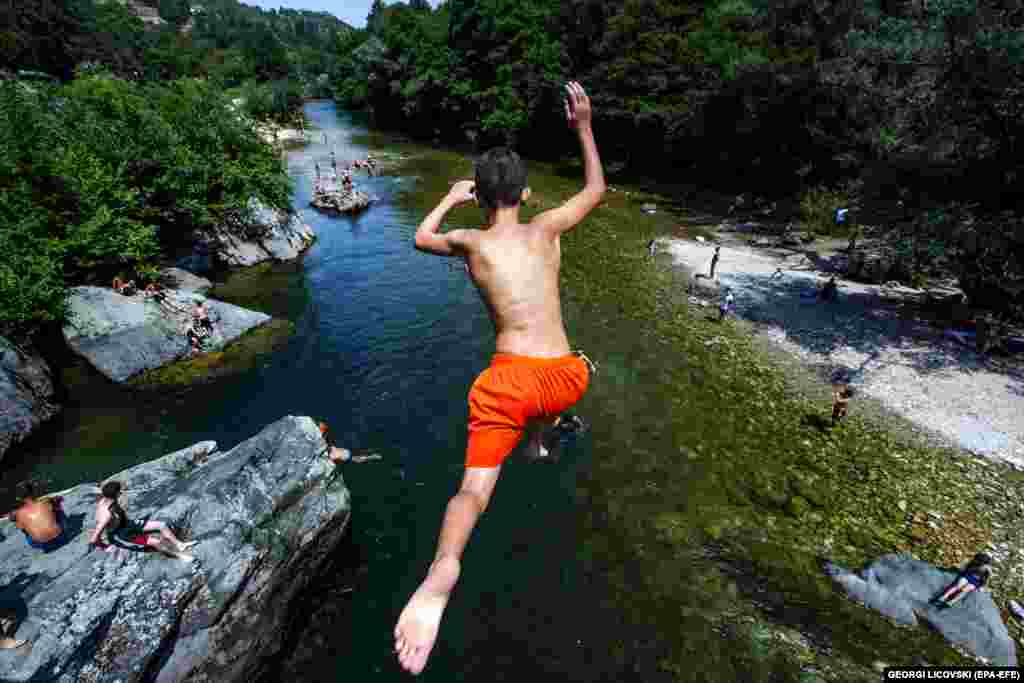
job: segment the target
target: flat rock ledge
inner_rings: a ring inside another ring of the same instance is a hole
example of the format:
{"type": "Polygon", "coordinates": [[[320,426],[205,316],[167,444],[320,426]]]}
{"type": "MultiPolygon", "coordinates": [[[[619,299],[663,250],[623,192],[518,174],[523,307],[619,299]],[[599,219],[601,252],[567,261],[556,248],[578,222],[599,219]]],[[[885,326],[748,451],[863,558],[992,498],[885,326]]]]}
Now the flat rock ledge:
{"type": "Polygon", "coordinates": [[[366,193],[356,190],[343,190],[329,189],[314,192],[310,205],[317,210],[333,214],[353,214],[368,208],[372,200],[366,193]]]}
{"type": "Polygon", "coordinates": [[[269,321],[270,317],[265,314],[204,297],[191,290],[167,290],[167,306],[162,306],[140,295],[124,296],[106,288],[92,287],[78,287],[71,290],[69,298],[70,316],[63,330],[65,339],[72,350],[84,357],[103,374],[115,382],[124,382],[138,374],[184,358],[190,351],[185,332],[191,321],[191,310],[196,300],[205,299],[213,324],[213,331],[205,342],[204,351],[218,351],[243,334],[269,321]]]}
{"type": "Polygon", "coordinates": [[[36,428],[59,412],[60,406],[55,400],[52,373],[48,365],[34,349],[18,345],[0,336],[0,460],[10,447],[24,439],[36,428]]]}
{"type": "Polygon", "coordinates": [[[0,606],[19,613],[18,638],[28,639],[32,645],[0,656],[0,680],[114,683],[200,681],[249,682],[273,670],[284,655],[290,627],[302,617],[296,607],[329,569],[333,552],[342,545],[350,516],[350,495],[339,473],[323,454],[326,446],[312,418],[287,416],[227,452],[218,452],[216,442],[205,442],[137,466],[110,477],[124,484],[123,504],[131,516],[164,520],[186,539],[200,542],[190,551],[198,561],[190,564],[155,553],[118,549],[108,552],[87,549],[99,494],[98,483],[81,484],[63,493],[71,540],[50,554],[27,547],[21,533],[5,518],[0,525],[0,606]]]}
{"type": "Polygon", "coordinates": [[[956,579],[957,574],[904,554],[889,554],[880,558],[858,573],[830,563],[826,565],[826,571],[850,598],[904,625],[915,626],[922,621],[944,636],[947,640],[996,666],[1017,666],[1016,647],[988,590],[974,590],[952,608],[937,608],[929,602],[956,579]]]}

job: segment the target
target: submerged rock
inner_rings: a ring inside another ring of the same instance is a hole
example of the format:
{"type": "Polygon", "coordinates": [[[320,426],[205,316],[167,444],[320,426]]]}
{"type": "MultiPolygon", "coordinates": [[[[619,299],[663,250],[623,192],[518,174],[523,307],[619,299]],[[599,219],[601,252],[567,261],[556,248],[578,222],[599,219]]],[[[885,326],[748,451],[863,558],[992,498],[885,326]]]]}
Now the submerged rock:
{"type": "Polygon", "coordinates": [[[922,620],[952,643],[962,646],[975,655],[987,659],[995,666],[1017,666],[1017,661],[1014,642],[1009,635],[1000,613],[987,590],[974,590],[953,607],[937,608],[929,602],[957,578],[955,573],[941,569],[905,554],[890,554],[882,557],[857,574],[830,562],[825,570],[849,597],[902,624],[916,625],[922,620]]]}
{"type": "Polygon", "coordinates": [[[8,520],[0,521],[0,607],[13,609],[20,615],[17,637],[30,640],[32,650],[0,656],[0,680],[123,681],[249,681],[267,673],[282,656],[297,617],[295,604],[327,571],[332,554],[343,541],[350,514],[350,496],[339,473],[323,454],[326,446],[315,423],[308,417],[284,417],[228,452],[218,452],[215,442],[205,442],[140,465],[110,477],[123,483],[122,503],[130,515],[166,521],[186,539],[200,541],[190,552],[198,561],[190,564],[155,553],[116,549],[110,552],[88,549],[99,485],[84,483],[63,493],[70,540],[49,554],[31,548],[8,520]]]}
{"type": "Polygon", "coordinates": [[[13,444],[22,440],[41,424],[59,412],[60,407],[54,399],[54,387],[50,367],[33,349],[16,345],[0,336],[0,459],[13,444]]]}
{"type": "Polygon", "coordinates": [[[205,299],[213,324],[213,331],[206,339],[203,347],[206,352],[219,350],[246,332],[269,321],[270,317],[265,314],[200,296],[193,291],[167,291],[167,306],[161,305],[138,294],[130,297],[119,294],[110,289],[94,287],[78,287],[71,290],[69,297],[70,316],[64,327],[64,336],[72,350],[84,357],[103,374],[115,382],[123,382],[144,371],[159,367],[186,356],[190,351],[185,332],[191,321],[191,310],[196,300],[205,299]]]}
{"type": "Polygon", "coordinates": [[[328,189],[314,192],[310,205],[316,209],[330,213],[355,213],[365,209],[372,203],[369,195],[358,190],[328,189]]]}

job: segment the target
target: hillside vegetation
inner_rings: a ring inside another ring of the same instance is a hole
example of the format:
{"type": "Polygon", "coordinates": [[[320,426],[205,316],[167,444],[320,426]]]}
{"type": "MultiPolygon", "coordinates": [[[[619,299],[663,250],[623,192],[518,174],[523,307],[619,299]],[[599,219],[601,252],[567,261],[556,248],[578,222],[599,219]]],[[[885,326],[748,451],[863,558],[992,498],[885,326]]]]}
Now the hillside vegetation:
{"type": "Polygon", "coordinates": [[[851,226],[888,240],[918,279],[951,271],[959,276],[972,301],[1002,316],[1021,316],[1024,299],[1024,236],[1019,175],[1024,114],[1024,13],[1020,0],[870,0],[861,3],[844,0],[715,0],[711,3],[661,0],[450,0],[433,11],[423,3],[389,5],[376,1],[365,30],[347,37],[349,52],[336,89],[343,104],[370,107],[379,123],[421,136],[480,146],[509,142],[533,157],[560,156],[573,151],[562,121],[562,84],[570,77],[585,83],[599,112],[595,127],[603,156],[612,171],[649,177],[678,187],[694,183],[780,202],[776,220],[801,219],[809,228],[831,229],[819,219],[839,207],[853,207],[851,226]]]}

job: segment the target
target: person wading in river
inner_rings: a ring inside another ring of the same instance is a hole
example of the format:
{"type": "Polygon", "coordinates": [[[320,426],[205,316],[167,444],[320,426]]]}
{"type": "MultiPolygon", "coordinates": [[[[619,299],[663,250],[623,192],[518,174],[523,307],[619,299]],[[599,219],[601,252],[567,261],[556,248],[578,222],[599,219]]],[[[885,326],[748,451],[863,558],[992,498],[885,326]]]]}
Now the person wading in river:
{"type": "Polygon", "coordinates": [[[589,361],[581,353],[572,354],[563,325],[559,295],[560,235],[576,226],[602,199],[606,186],[591,126],[591,103],[581,84],[572,81],[567,86],[566,115],[582,146],[586,181],[584,189],[560,207],[537,215],[527,224],[519,223],[519,206],[529,198],[525,167],[518,154],[503,148],[488,151],[476,164],[476,181],[460,181],[417,228],[415,248],[438,255],[464,257],[496,327],[496,353],[490,366],[478,377],[469,393],[469,437],[464,475],[459,492],[449,501],[440,533],[436,554],[427,575],[402,612],[394,630],[395,648],[401,667],[416,675],[422,671],[433,648],[444,610],[460,574],[462,554],[480,515],[486,510],[504,461],[530,426],[532,430],[530,447],[536,457],[544,457],[543,431],[584,395],[590,381],[589,361]],[[487,211],[487,230],[459,229],[441,234],[439,228],[449,210],[475,200],[487,211]]]}

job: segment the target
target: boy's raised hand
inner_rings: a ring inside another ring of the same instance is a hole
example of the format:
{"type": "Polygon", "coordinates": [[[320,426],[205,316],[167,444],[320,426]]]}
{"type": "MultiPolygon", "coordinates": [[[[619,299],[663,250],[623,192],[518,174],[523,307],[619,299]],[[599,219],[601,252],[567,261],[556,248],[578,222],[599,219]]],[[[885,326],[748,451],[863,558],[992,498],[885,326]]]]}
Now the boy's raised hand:
{"type": "Polygon", "coordinates": [[[464,180],[456,182],[450,190],[448,196],[456,206],[467,203],[476,201],[475,188],[475,182],[470,180],[464,180]]]}
{"type": "Polygon", "coordinates": [[[570,128],[577,129],[590,126],[592,117],[592,110],[590,100],[585,91],[580,83],[573,81],[566,84],[567,96],[565,100],[565,109],[568,123],[570,128]]]}

